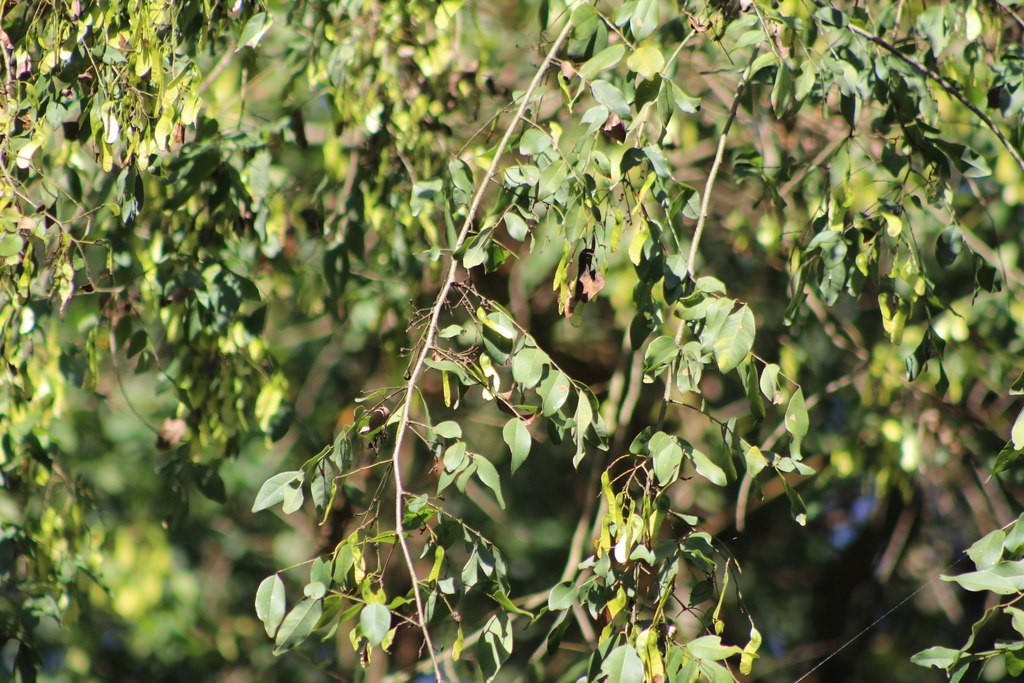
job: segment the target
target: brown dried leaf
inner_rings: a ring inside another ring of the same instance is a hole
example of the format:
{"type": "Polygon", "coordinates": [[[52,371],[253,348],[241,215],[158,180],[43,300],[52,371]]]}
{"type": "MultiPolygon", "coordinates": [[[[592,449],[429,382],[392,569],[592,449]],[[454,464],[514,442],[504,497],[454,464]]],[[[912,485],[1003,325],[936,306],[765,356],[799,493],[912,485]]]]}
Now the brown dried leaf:
{"type": "Polygon", "coordinates": [[[605,285],[605,277],[600,271],[593,271],[591,272],[586,272],[580,277],[579,282],[582,287],[582,295],[580,299],[585,302],[592,301],[605,285]]]}
{"type": "Polygon", "coordinates": [[[602,130],[608,138],[620,144],[624,143],[626,136],[626,129],[622,121],[613,111],[602,126],[602,130]]]}

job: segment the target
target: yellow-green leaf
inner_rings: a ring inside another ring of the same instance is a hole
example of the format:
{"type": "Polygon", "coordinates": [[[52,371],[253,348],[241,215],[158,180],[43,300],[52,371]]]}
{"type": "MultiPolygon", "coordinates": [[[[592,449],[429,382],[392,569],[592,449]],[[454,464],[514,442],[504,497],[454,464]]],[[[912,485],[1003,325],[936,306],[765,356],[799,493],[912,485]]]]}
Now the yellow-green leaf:
{"type": "Polygon", "coordinates": [[[640,48],[633,52],[627,60],[627,66],[633,71],[639,74],[645,79],[649,80],[662,71],[665,66],[665,59],[661,52],[655,47],[646,46],[640,48]]]}

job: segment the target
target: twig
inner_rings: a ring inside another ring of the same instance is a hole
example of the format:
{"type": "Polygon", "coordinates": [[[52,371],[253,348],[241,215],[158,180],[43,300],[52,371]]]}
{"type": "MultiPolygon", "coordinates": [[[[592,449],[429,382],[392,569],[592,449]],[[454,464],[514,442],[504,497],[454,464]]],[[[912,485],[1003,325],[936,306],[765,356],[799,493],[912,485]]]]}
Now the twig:
{"type": "MultiPolygon", "coordinates": [[[[823,391],[817,393],[807,398],[805,402],[805,409],[810,410],[825,396],[854,382],[867,365],[863,363],[852,372],[827,384],[823,391]]],[[[737,497],[735,526],[738,533],[745,529],[745,515],[752,478],[748,469],[741,482],[737,497]]],[[[764,442],[760,448],[761,451],[770,451],[786,431],[785,419],[784,419],[764,442]]]]}
{"type": "MultiPolygon", "coordinates": [[[[759,51],[756,47],[752,53],[750,59],[739,84],[731,106],[730,112],[720,137],[715,157],[705,187],[697,223],[692,241],[687,264],[687,271],[691,278],[694,272],[697,253],[707,216],[711,193],[724,154],[726,139],[732,124],[735,119],[742,94],[746,83],[751,75],[750,71],[759,51]]],[[[682,333],[677,332],[677,337],[682,333]]]]}
{"type": "MultiPolygon", "coordinates": [[[[754,47],[749,62],[743,73],[731,106],[730,111],[721,135],[711,169],[703,193],[700,210],[687,262],[687,273],[692,279],[699,245],[708,213],[711,193],[723,158],[727,136],[736,117],[741,97],[746,83],[751,75],[750,71],[759,51],[759,47],[754,47]]],[[[677,363],[673,363],[666,378],[664,394],[655,431],[660,431],[663,427],[667,409],[670,399],[677,363]]],[[[687,321],[680,321],[675,334],[675,341],[678,347],[687,321]]]]}
{"type": "Polygon", "coordinates": [[[1019,26],[1024,30],[1024,20],[1011,9],[1008,6],[997,0],[993,0],[993,3],[1003,10],[1008,13],[1019,26]]]}
{"type": "Polygon", "coordinates": [[[915,59],[899,51],[896,47],[884,40],[852,24],[847,24],[847,28],[852,32],[884,48],[899,59],[924,75],[936,82],[940,87],[966,107],[986,124],[989,129],[993,132],[1018,165],[1024,172],[1024,159],[989,117],[962,94],[953,83],[932,71],[915,59]]]}
{"type": "MultiPolygon", "coordinates": [[[[427,626],[422,598],[413,558],[403,527],[403,499],[406,493],[402,480],[400,466],[400,454],[405,434],[408,428],[413,399],[418,381],[424,369],[426,360],[433,347],[440,317],[459,268],[458,260],[452,258],[445,278],[435,300],[426,329],[423,334],[420,350],[409,375],[391,459],[395,483],[395,521],[396,531],[410,576],[420,626],[437,682],[442,680],[439,664],[427,626]]],[[[572,26],[568,20],[523,96],[522,101],[504,136],[495,150],[493,159],[473,199],[456,242],[452,247],[453,254],[465,242],[490,180],[497,171],[501,156],[554,57],[567,38],[572,26]]]]}
{"type": "Polygon", "coordinates": [[[237,50],[235,51],[227,51],[212,69],[207,74],[199,86],[197,92],[202,93],[215,81],[228,65],[237,50]]]}

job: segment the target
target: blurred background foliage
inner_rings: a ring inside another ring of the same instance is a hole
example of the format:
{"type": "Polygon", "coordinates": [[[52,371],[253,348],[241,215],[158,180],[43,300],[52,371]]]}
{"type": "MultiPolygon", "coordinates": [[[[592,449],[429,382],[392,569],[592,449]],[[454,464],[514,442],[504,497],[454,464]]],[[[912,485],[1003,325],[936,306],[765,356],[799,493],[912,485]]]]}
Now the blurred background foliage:
{"type": "MultiPolygon", "coordinates": [[[[299,467],[365,414],[356,399],[377,389],[399,390],[454,241],[442,204],[465,205],[520,97],[571,10],[553,1],[357,0],[282,2],[32,0],[3,3],[0,221],[0,673],[19,680],[298,681],[412,679],[424,654],[415,628],[400,628],[389,650],[361,663],[344,622],[336,635],[277,657],[252,604],[261,581],[281,569],[290,597],[307,583],[310,559],[335,550],[383,495],[388,445],[353,438],[355,467],[324,523],[310,501],[296,514],[249,511],[264,480],[299,467]]],[[[811,421],[801,449],[814,476],[786,476],[807,507],[802,527],[779,480],[752,482],[733,470],[725,487],[693,475],[667,488],[673,512],[700,517],[718,552],[725,643],[747,643],[750,615],[765,640],[748,680],[791,681],[871,626],[806,681],[942,680],[908,659],[931,644],[958,647],[993,598],[938,580],[974,541],[1021,514],[1023,436],[1013,431],[1022,390],[1024,173],[1013,156],[1024,143],[1024,6],[1009,2],[836,2],[841,15],[957,85],[947,91],[810,1],[605,3],[588,34],[578,26],[530,113],[535,128],[565,154],[588,156],[610,198],[597,258],[605,288],[569,319],[565,257],[579,252],[554,211],[523,240],[486,205],[478,226],[494,227],[497,243],[461,281],[470,295],[501,304],[565,373],[597,395],[612,444],[607,460],[594,450],[574,469],[575,447],[534,428],[531,456],[512,478],[500,429],[508,419],[481,391],[466,390],[456,410],[438,372],[424,374],[418,390],[434,421],[456,420],[468,442],[500,469],[504,508],[477,482],[445,493],[444,510],[490,540],[506,559],[510,594],[524,605],[560,581],[582,510],[593,514],[592,480],[646,428],[661,422],[663,380],[645,382],[641,333],[674,335],[668,279],[637,266],[688,253],[698,206],[742,73],[752,63],[714,189],[695,275],[714,276],[752,310],[758,327],[749,366],[779,365],[786,402],[801,387],[811,421]],[[661,66],[625,61],[605,74],[635,105],[644,81],[665,88],[672,113],[627,131],[657,148],[673,182],[650,160],[621,165],[626,124],[589,125],[580,115],[598,102],[582,84],[585,65],[609,45],[642,43],[664,57],[661,66]],[[1005,145],[949,91],[957,90],[1005,132],[1005,145]],[[630,23],[640,10],[652,11],[657,30],[630,23]],[[659,235],[630,246],[649,223],[659,235]]],[[[736,448],[722,439],[724,423],[767,452],[786,436],[781,409],[753,420],[742,378],[707,366],[698,394],[675,393],[663,425],[728,470],[736,448]]],[[[502,680],[577,680],[595,638],[578,614],[555,654],[532,659],[551,623],[520,630],[502,680]]],[[[478,628],[496,608],[487,596],[471,593],[432,629],[441,647],[478,628]]],[[[426,444],[407,447],[407,490],[435,495],[438,471],[426,444]]],[[[380,545],[388,594],[410,589],[394,546],[380,545]]],[[[678,618],[682,641],[703,634],[713,600],[678,618]]],[[[502,168],[518,165],[545,145],[517,135],[502,168]]],[[[1020,638],[1007,622],[989,622],[978,641],[1020,638]]],[[[997,656],[983,680],[1003,680],[1008,665],[997,656]]]]}

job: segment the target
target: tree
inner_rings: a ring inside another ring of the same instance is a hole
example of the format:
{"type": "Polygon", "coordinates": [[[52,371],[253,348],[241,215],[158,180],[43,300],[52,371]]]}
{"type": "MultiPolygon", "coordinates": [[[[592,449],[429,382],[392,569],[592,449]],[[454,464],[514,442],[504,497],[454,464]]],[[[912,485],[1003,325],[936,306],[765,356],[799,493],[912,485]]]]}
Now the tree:
{"type": "Polygon", "coordinates": [[[271,676],[284,681],[420,673],[427,678],[663,681],[920,679],[923,666],[937,666],[956,680],[985,666],[992,679],[1024,671],[1020,511],[1024,422],[1014,402],[1023,391],[1020,225],[1024,200],[1024,21],[1009,3],[597,2],[494,4],[415,0],[270,3],[10,2],[3,8],[2,267],[0,566],[4,671],[25,680],[99,677],[165,679],[271,676]],[[983,603],[953,591],[951,584],[995,597],[983,603]]]}

